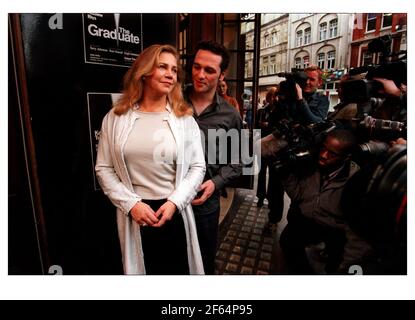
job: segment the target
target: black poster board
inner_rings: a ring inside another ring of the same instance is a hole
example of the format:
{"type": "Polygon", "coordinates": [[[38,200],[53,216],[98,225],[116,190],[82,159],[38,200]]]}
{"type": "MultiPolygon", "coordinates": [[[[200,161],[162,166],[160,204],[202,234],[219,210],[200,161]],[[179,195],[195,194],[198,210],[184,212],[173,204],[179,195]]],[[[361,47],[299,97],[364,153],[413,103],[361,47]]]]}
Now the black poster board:
{"type": "Polygon", "coordinates": [[[142,50],[142,19],[141,14],[99,13],[88,13],[83,15],[84,58],[86,63],[100,64],[127,67],[131,66],[138,55],[142,50]]]}
{"type": "MultiPolygon", "coordinates": [[[[41,200],[46,223],[48,251],[52,264],[61,266],[64,274],[122,274],[121,256],[117,230],[115,208],[99,187],[95,178],[96,139],[95,132],[99,136],[102,120],[113,104],[113,94],[122,91],[123,77],[131,63],[124,63],[126,55],[120,55],[120,64],[85,61],[85,14],[79,13],[54,14],[50,13],[20,13],[21,36],[23,44],[31,124],[35,145],[41,200]]],[[[21,199],[13,198],[9,211],[10,233],[14,240],[9,243],[9,273],[16,274],[39,274],[39,267],[30,261],[37,244],[32,240],[33,212],[21,199]],[[23,228],[23,224],[30,226],[23,228]]],[[[168,43],[176,46],[177,14],[120,13],[119,26],[140,37],[140,43],[127,48],[127,43],[122,43],[124,52],[130,51],[138,55],[144,48],[156,43],[168,43]]],[[[20,121],[18,98],[9,100],[10,116],[20,121]]],[[[94,23],[99,28],[113,30],[114,14],[103,14],[111,21],[107,25],[94,23]]],[[[27,172],[24,163],[12,160],[16,166],[13,170],[20,173],[27,172]]],[[[115,40],[102,38],[99,43],[102,47],[109,48],[115,40]]],[[[10,52],[9,65],[15,60],[10,52]]],[[[9,128],[16,127],[12,122],[9,128]]]]}
{"type": "Polygon", "coordinates": [[[100,134],[102,121],[104,117],[119,98],[122,95],[118,93],[87,93],[88,114],[91,152],[93,178],[94,188],[96,190],[100,190],[98,182],[96,178],[94,164],[95,166],[98,145],[100,134]]]}

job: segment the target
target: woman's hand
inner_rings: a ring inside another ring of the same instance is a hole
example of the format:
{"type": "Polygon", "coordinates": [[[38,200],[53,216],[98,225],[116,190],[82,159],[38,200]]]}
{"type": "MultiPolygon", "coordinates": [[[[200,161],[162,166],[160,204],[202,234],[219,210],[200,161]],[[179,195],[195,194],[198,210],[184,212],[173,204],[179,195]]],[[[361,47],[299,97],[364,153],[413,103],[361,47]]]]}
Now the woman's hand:
{"type": "Polygon", "coordinates": [[[159,227],[163,226],[166,222],[172,219],[172,217],[176,210],[176,205],[172,202],[168,200],[156,211],[155,216],[158,220],[158,223],[154,224],[153,227],[159,227]]]}
{"type": "Polygon", "coordinates": [[[152,210],[150,206],[140,201],[136,203],[136,205],[131,209],[130,213],[133,219],[141,226],[152,226],[159,222],[159,221],[156,216],[154,211],[152,210]]]}

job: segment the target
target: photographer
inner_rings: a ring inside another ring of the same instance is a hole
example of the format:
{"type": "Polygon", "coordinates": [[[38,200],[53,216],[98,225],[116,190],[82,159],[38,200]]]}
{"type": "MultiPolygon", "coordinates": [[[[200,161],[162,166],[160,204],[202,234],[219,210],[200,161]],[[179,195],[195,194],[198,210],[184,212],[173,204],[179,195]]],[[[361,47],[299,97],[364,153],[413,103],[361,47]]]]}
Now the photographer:
{"type": "Polygon", "coordinates": [[[325,246],[324,252],[327,256],[325,268],[325,273],[345,273],[350,265],[356,263],[370,251],[370,246],[351,230],[342,212],[340,201],[345,184],[358,170],[358,166],[351,161],[351,156],[355,143],[355,137],[350,131],[343,129],[334,129],[328,133],[321,147],[314,167],[306,174],[299,174],[300,166],[296,166],[283,179],[285,190],[291,199],[291,204],[288,215],[288,224],[281,235],[280,242],[290,273],[295,274],[315,274],[308,261],[305,249],[307,245],[324,242],[325,246]]]}
{"type": "MultiPolygon", "coordinates": [[[[257,115],[257,123],[256,127],[261,128],[261,137],[264,137],[272,132],[272,129],[270,129],[270,116],[275,106],[274,101],[274,94],[278,91],[278,87],[271,87],[267,92],[265,101],[267,102],[264,107],[258,110],[257,115]]],[[[257,191],[256,195],[258,198],[257,206],[262,208],[269,187],[266,186],[266,175],[267,169],[269,165],[266,158],[261,157],[261,168],[258,177],[257,191]]]]}
{"type": "Polygon", "coordinates": [[[307,79],[304,87],[302,87],[297,82],[295,86],[296,90],[296,110],[298,113],[297,117],[300,123],[305,124],[322,122],[327,117],[329,106],[329,101],[327,97],[316,91],[322,84],[322,73],[321,69],[315,66],[310,66],[303,71],[307,74],[307,79]]]}
{"type": "MultiPolygon", "coordinates": [[[[277,225],[282,218],[284,205],[284,190],[278,173],[266,157],[261,157],[261,169],[258,176],[257,196],[258,200],[257,206],[262,208],[264,199],[266,197],[268,201],[268,221],[265,226],[264,231],[269,234],[275,233],[277,229],[277,225]],[[266,175],[267,167],[269,172],[268,186],[266,189],[266,175]]],[[[258,124],[261,129],[261,135],[264,137],[275,131],[275,123],[283,120],[278,102],[278,92],[279,88],[273,87],[268,90],[266,97],[268,104],[261,112],[259,115],[259,120],[258,124]]]]}
{"type": "Polygon", "coordinates": [[[407,154],[406,141],[400,138],[393,142],[393,147],[387,148],[375,157],[350,179],[345,187],[342,198],[342,209],[352,229],[372,245],[374,253],[372,259],[368,259],[361,264],[364,274],[407,274],[407,154]]]}
{"type": "Polygon", "coordinates": [[[327,119],[332,120],[351,120],[357,116],[357,103],[353,102],[349,102],[344,95],[344,91],[343,87],[346,81],[355,80],[360,80],[364,78],[366,74],[362,74],[353,76],[347,74],[342,76],[339,82],[339,85],[337,89],[338,97],[340,101],[337,105],[334,106],[334,111],[328,114],[327,119]]]}

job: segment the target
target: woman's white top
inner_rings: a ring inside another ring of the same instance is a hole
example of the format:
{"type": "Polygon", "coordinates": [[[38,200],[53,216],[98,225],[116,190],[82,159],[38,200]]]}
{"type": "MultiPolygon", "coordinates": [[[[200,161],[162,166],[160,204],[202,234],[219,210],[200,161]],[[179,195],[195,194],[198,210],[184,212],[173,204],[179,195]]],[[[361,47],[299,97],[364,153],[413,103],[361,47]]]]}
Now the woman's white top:
{"type": "Polygon", "coordinates": [[[140,118],[136,120],[126,142],[124,149],[124,155],[127,168],[133,186],[136,193],[140,195],[143,199],[152,200],[166,199],[175,190],[175,183],[177,152],[176,146],[173,134],[167,121],[168,117],[168,112],[142,112],[138,111],[140,118]]]}
{"type": "MultiPolygon", "coordinates": [[[[95,168],[98,180],[103,191],[117,208],[117,219],[118,231],[122,254],[124,271],[125,274],[145,274],[145,269],[143,253],[141,243],[140,226],[130,217],[129,212],[137,202],[144,198],[135,192],[125,163],[124,148],[129,135],[135,123],[141,116],[137,111],[140,107],[136,107],[119,116],[111,110],[103,119],[95,168]]],[[[175,186],[173,193],[168,197],[176,206],[183,219],[186,233],[189,268],[191,274],[204,274],[203,266],[191,202],[194,198],[203,180],[205,172],[205,160],[201,142],[199,127],[192,116],[176,117],[168,104],[166,108],[168,112],[167,121],[174,138],[177,152],[175,186]]]]}

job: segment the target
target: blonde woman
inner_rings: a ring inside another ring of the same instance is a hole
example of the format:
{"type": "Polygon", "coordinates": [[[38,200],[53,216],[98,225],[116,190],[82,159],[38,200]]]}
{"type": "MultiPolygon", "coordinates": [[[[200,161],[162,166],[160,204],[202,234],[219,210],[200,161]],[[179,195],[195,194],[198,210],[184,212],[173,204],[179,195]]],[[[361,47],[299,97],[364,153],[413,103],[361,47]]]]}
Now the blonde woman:
{"type": "Polygon", "coordinates": [[[195,196],[205,174],[205,163],[198,126],[192,116],[192,111],[184,101],[182,95],[178,53],[171,45],[152,45],[144,50],[138,57],[124,78],[123,93],[120,99],[103,120],[95,170],[102,189],[117,208],[117,223],[125,274],[204,274],[192,208],[190,203],[195,196]]]}

